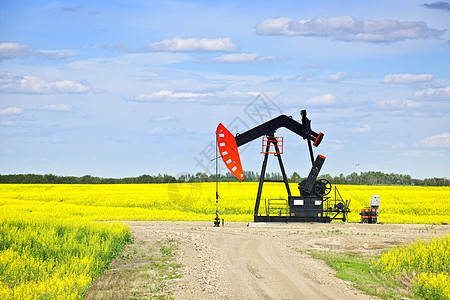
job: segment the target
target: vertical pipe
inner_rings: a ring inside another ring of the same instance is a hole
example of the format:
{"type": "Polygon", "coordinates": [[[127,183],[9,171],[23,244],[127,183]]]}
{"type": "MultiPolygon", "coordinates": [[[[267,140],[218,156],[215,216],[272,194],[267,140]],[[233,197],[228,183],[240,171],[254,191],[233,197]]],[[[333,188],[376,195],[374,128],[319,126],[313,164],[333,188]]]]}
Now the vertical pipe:
{"type": "Polygon", "coordinates": [[[255,222],[258,215],[259,211],[260,202],[262,191],[265,175],[268,157],[269,146],[266,147],[266,152],[264,156],[264,159],[261,171],[259,184],[258,189],[257,197],[256,200],[254,214],[255,220],[255,222]]]}
{"type": "Polygon", "coordinates": [[[218,197],[219,199],[218,190],[218,158],[218,150],[217,137],[217,133],[216,131],[216,136],[215,153],[215,157],[216,157],[215,161],[216,181],[216,211],[218,211],[218,197]]]}
{"type": "Polygon", "coordinates": [[[216,132],[216,136],[215,151],[215,155],[216,159],[215,159],[216,183],[216,216],[214,224],[215,227],[219,227],[220,226],[220,222],[218,210],[218,200],[219,196],[218,191],[218,158],[217,160],[218,153],[217,134],[217,130],[216,132]]]}

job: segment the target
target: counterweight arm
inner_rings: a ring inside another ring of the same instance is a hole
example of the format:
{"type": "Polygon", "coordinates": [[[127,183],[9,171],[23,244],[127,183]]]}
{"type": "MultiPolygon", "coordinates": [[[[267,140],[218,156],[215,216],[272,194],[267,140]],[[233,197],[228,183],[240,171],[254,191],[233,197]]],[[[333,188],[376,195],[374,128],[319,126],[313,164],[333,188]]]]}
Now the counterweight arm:
{"type": "MultiPolygon", "coordinates": [[[[226,166],[236,177],[238,179],[242,181],[244,178],[242,167],[238,151],[238,147],[250,142],[262,136],[266,136],[273,137],[277,129],[284,127],[297,134],[307,141],[313,167],[314,167],[313,151],[312,148],[311,143],[317,147],[321,142],[324,135],[320,132],[318,134],[310,129],[310,121],[306,116],[306,110],[301,110],[302,124],[291,117],[285,115],[281,115],[249,130],[241,134],[236,134],[235,137],[220,123],[216,132],[217,136],[217,145],[219,148],[220,154],[226,166]]],[[[269,143],[273,143],[277,148],[277,144],[276,140],[269,140],[269,143]]]]}
{"type": "MultiPolygon", "coordinates": [[[[280,127],[284,127],[299,135],[305,139],[313,143],[313,145],[317,147],[322,140],[324,135],[320,132],[319,134],[309,129],[309,123],[304,125],[305,124],[300,123],[292,118],[285,115],[281,115],[273,119],[251,129],[241,134],[237,134],[235,138],[236,140],[237,147],[241,146],[253,140],[265,135],[269,136],[273,136],[276,130],[280,128],[280,127]]],[[[302,119],[304,123],[305,122],[309,121],[306,116],[302,119]]]]}

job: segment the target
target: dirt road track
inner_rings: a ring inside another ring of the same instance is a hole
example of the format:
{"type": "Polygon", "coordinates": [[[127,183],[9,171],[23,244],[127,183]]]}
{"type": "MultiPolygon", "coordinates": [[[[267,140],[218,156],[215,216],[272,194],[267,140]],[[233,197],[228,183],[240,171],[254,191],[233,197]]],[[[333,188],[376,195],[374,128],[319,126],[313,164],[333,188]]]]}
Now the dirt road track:
{"type": "Polygon", "coordinates": [[[278,243],[274,243],[269,238],[258,236],[252,237],[231,235],[224,238],[223,254],[221,258],[223,262],[228,262],[228,275],[228,285],[233,288],[228,295],[233,291],[237,291],[232,298],[251,299],[347,299],[349,297],[330,284],[329,274],[320,274],[324,266],[312,260],[307,256],[303,256],[293,251],[287,251],[278,243]],[[327,289],[329,294],[325,293],[327,289]]]}
{"type": "Polygon", "coordinates": [[[175,240],[179,248],[175,259],[183,265],[181,278],[165,281],[164,288],[172,291],[174,299],[376,299],[360,292],[349,283],[335,277],[334,272],[322,261],[316,260],[303,252],[306,250],[353,251],[370,257],[393,245],[406,244],[417,238],[425,239],[450,233],[450,226],[414,225],[344,224],[345,223],[321,224],[312,223],[271,225],[255,224],[248,227],[246,223],[229,223],[219,228],[212,227],[212,222],[128,222],[135,237],[135,245],[139,245],[143,249],[153,241],[163,238],[175,240]]]}

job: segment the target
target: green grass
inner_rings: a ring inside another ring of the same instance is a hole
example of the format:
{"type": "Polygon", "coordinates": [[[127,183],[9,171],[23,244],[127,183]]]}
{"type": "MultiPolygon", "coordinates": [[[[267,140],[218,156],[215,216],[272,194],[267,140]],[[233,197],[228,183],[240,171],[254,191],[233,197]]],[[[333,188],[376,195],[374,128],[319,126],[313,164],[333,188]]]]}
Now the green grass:
{"type": "Polygon", "coordinates": [[[171,238],[167,238],[156,241],[152,241],[140,242],[129,247],[121,254],[116,266],[117,271],[110,272],[112,273],[116,272],[118,277],[113,288],[108,291],[98,290],[98,286],[102,286],[101,282],[90,291],[95,299],[131,299],[135,300],[150,299],[173,299],[172,291],[168,284],[172,279],[181,278],[183,265],[176,261],[179,246],[175,240],[171,238]]]}
{"type": "Polygon", "coordinates": [[[347,252],[339,253],[328,251],[317,251],[309,250],[305,252],[314,258],[324,260],[326,264],[336,271],[335,276],[339,278],[353,283],[355,287],[369,295],[373,295],[385,299],[396,299],[404,297],[412,297],[409,285],[409,279],[396,281],[386,277],[372,267],[371,259],[352,252],[347,252]]]}

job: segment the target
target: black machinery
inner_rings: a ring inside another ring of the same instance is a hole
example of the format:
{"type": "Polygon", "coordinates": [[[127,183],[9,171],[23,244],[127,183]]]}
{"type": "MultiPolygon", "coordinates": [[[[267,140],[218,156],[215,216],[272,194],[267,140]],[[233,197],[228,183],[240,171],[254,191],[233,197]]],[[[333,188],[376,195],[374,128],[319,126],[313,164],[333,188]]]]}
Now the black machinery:
{"type": "Polygon", "coordinates": [[[244,177],[237,148],[260,137],[263,137],[263,150],[264,156],[259,183],[254,212],[254,222],[321,222],[326,223],[335,220],[346,221],[346,216],[349,211],[349,201],[344,201],[335,186],[334,191],[334,200],[329,196],[332,190],[330,182],[324,179],[317,179],[326,158],[319,154],[315,159],[312,146],[318,147],[325,134],[313,132],[310,126],[311,122],[307,117],[306,110],[301,110],[301,123],[286,115],[281,115],[234,137],[221,123],[217,130],[217,143],[220,154],[227,167],[239,180],[243,180],[244,177]],[[282,138],[275,137],[275,133],[280,127],[284,127],[297,134],[307,141],[312,166],[307,178],[299,183],[298,187],[300,192],[299,196],[292,196],[281,156],[283,144],[282,138]],[[262,188],[265,182],[279,182],[284,183],[288,195],[287,199],[269,199],[265,201],[265,213],[260,212],[262,188]],[[271,180],[265,179],[266,167],[270,153],[277,157],[283,180],[271,180]]]}

